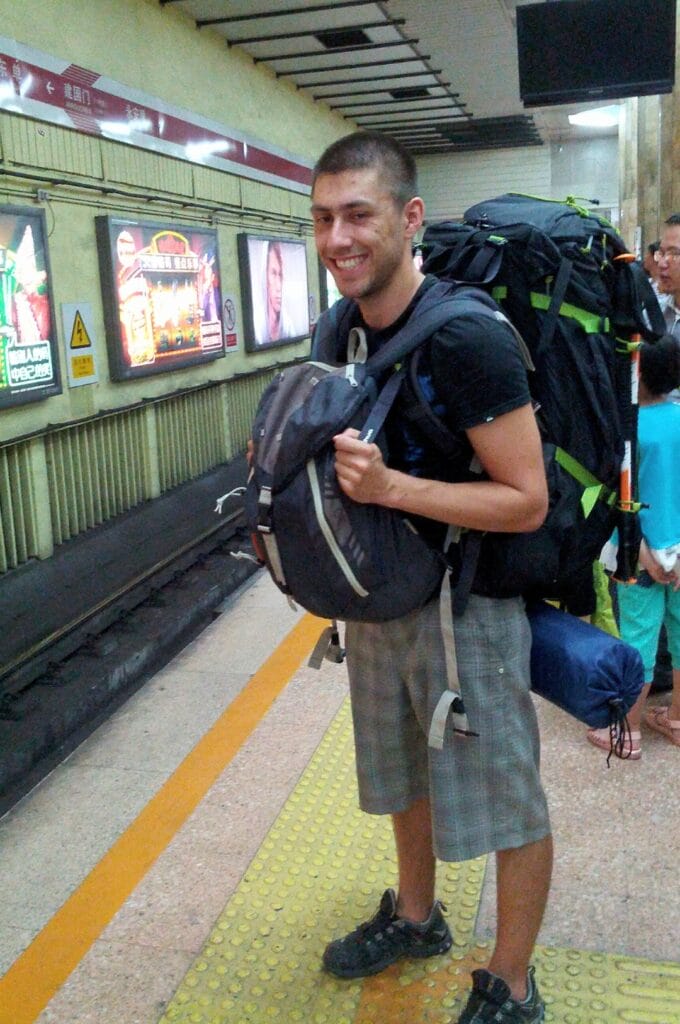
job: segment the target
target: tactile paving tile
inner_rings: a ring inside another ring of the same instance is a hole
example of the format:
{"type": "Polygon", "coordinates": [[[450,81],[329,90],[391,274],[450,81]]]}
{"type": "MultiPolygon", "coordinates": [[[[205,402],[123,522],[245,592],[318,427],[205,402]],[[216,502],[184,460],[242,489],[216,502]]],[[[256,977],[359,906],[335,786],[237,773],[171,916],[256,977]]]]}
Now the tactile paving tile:
{"type": "MultiPolygon", "coordinates": [[[[362,981],[339,981],[321,971],[320,958],[327,941],[344,934],[373,914],[384,888],[396,882],[397,870],[389,818],[362,814],[358,809],[352,732],[348,704],[342,707],[217,923],[204,948],[161,1018],[161,1024],[260,1024],[270,1021],[312,1024],[355,1024],[362,999],[362,981]]],[[[471,942],[483,880],[485,858],[464,863],[443,865],[438,876],[438,895],[444,901],[458,956],[466,953],[471,942]]],[[[448,962],[445,956],[402,965],[399,984],[425,986],[437,964],[448,962]]]]}
{"type": "MultiPolygon", "coordinates": [[[[373,914],[383,889],[396,881],[396,863],[389,819],[365,815],[358,810],[349,706],[344,704],[217,923],[204,948],[170,1002],[159,1024],[428,1024],[447,1024],[456,1020],[470,985],[470,971],[488,962],[489,944],[474,943],[474,930],[486,859],[439,865],[437,891],[445,905],[455,944],[449,953],[423,961],[402,961],[370,979],[340,982],[320,970],[320,956],[329,939],[342,935],[373,914]]],[[[546,1024],[680,1024],[680,964],[662,964],[590,952],[540,947],[535,956],[539,986],[547,1005],[546,1024]]]]}

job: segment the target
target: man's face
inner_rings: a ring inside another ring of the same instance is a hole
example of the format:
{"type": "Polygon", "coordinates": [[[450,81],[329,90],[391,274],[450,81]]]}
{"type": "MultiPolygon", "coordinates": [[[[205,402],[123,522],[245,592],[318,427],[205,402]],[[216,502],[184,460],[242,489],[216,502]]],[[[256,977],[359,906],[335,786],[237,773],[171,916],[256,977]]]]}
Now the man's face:
{"type": "Polygon", "coordinates": [[[657,254],[660,258],[658,265],[658,281],[660,290],[664,293],[672,295],[676,304],[680,303],[680,225],[671,225],[663,228],[660,240],[660,246],[657,254]]]}
{"type": "Polygon", "coordinates": [[[315,183],[312,198],[312,214],[317,248],[322,261],[333,276],[339,290],[344,295],[358,300],[377,297],[391,282],[401,266],[408,248],[406,244],[407,218],[381,180],[380,167],[334,173],[320,174],[315,183]]]}

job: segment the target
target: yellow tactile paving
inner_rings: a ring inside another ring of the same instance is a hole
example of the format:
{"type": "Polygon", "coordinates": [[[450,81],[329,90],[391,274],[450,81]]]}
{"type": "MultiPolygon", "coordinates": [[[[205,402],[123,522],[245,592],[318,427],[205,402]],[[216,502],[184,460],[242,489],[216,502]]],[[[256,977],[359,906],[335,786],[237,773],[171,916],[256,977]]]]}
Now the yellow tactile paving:
{"type": "Polygon", "coordinates": [[[104,929],[243,744],[298,668],[318,637],[319,620],[306,614],[253,675],[242,690],[136,818],[116,841],[0,980],[0,1024],[32,1024],[79,963],[104,929]]]}
{"type": "MultiPolygon", "coordinates": [[[[475,942],[474,927],[486,860],[440,866],[437,892],[446,905],[455,945],[450,953],[424,961],[403,962],[370,979],[342,983],[320,971],[319,957],[328,939],[344,933],[372,914],[383,888],[397,878],[389,821],[358,812],[349,709],[343,706],[217,924],[204,947],[158,1024],[294,1024],[447,1024],[454,1021],[469,988],[471,970],[487,962],[489,947],[475,942]]],[[[680,1024],[680,964],[658,963],[589,952],[541,947],[535,955],[539,983],[547,1005],[546,1024],[680,1024]]]]}

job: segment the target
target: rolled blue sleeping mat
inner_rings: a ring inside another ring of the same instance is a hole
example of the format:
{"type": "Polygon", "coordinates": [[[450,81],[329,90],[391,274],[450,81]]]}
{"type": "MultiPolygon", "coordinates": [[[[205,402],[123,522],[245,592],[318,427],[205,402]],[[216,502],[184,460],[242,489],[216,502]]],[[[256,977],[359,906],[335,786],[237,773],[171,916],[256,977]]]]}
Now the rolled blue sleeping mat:
{"type": "Polygon", "coordinates": [[[531,668],[531,689],[589,726],[597,729],[620,722],[637,699],[644,684],[644,671],[641,656],[635,648],[589,624],[544,602],[528,605],[527,611],[532,633],[531,668]]]}

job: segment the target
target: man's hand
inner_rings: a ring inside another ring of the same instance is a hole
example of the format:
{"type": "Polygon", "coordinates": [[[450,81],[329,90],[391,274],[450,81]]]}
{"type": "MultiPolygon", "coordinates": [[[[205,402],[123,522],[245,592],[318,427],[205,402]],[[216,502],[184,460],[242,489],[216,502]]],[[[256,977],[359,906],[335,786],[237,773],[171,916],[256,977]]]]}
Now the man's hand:
{"type": "Polygon", "coordinates": [[[673,572],[668,572],[656,561],[643,538],[640,548],[639,557],[640,565],[644,568],[652,579],[656,582],[663,585],[672,585],[675,591],[680,588],[680,578],[673,572]]]}
{"type": "Polygon", "coordinates": [[[386,504],[390,486],[390,470],[386,467],[380,450],[377,445],[359,441],[359,431],[349,427],[343,433],[336,435],[333,439],[336,451],[336,472],[339,483],[344,493],[353,500],[360,503],[386,504]]]}

